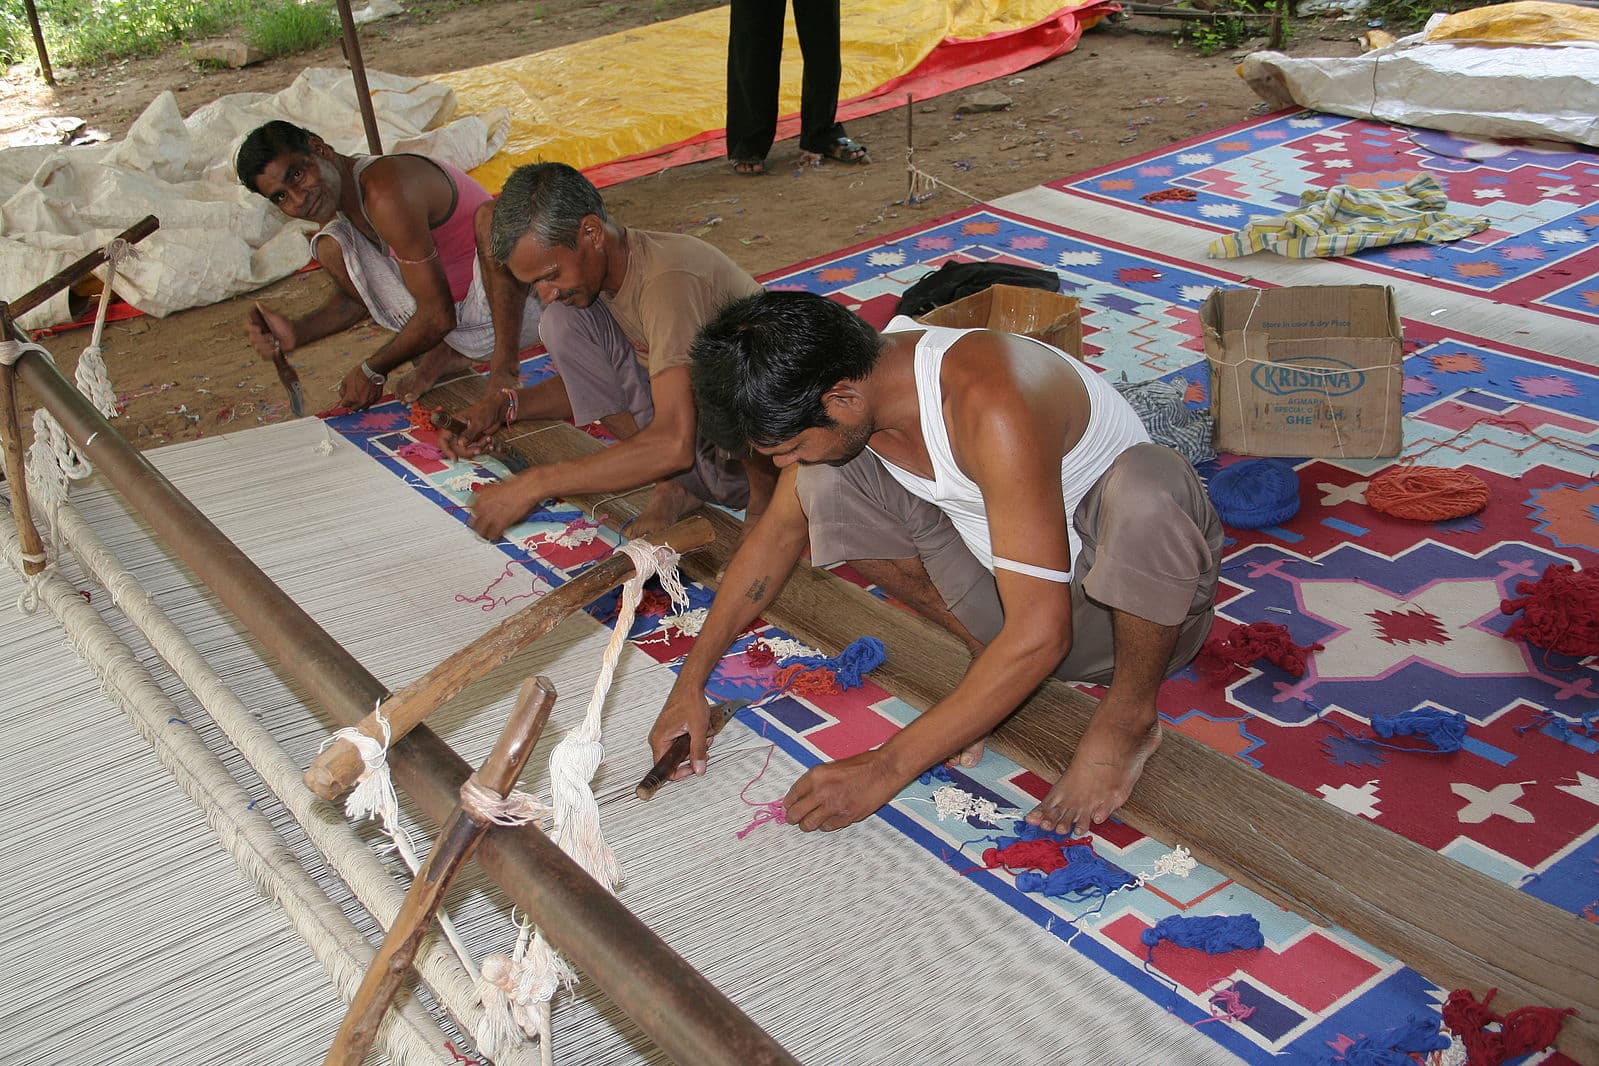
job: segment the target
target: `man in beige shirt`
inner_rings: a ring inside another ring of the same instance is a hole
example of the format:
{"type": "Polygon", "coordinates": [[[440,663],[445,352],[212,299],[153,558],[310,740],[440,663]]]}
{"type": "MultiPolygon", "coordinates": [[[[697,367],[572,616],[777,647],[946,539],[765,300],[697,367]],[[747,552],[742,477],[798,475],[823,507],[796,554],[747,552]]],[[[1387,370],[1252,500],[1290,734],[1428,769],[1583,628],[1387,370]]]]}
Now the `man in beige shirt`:
{"type": "Polygon", "coordinates": [[[463,414],[468,428],[460,435],[442,434],[441,445],[452,457],[475,455],[488,446],[489,433],[520,419],[571,419],[581,426],[598,420],[620,440],[617,445],[582,459],[539,466],[476,493],[472,528],[492,540],[549,498],[575,493],[623,493],[652,483],[655,490],[629,533],[640,535],[660,530],[703,501],[748,508],[752,518],[763,509],[776,473],[761,456],[747,463],[727,458],[699,440],[689,372],[689,348],[698,329],[730,301],[760,291],[760,285],[719,250],[692,236],[627,229],[609,218],[597,189],[576,170],[563,164],[543,163],[518,168],[507,181],[494,208],[490,234],[493,258],[503,269],[484,272],[492,309],[509,326],[531,287],[544,307],[539,332],[559,375],[533,386],[519,388],[514,359],[496,358],[485,397],[463,414]]]}

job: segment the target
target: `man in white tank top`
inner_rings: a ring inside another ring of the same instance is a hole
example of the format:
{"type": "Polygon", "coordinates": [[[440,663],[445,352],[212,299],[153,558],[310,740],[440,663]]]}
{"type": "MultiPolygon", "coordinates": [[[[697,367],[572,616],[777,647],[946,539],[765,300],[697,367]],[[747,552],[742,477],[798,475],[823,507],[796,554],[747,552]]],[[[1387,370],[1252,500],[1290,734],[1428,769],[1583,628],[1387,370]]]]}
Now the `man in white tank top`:
{"type": "Polygon", "coordinates": [[[837,304],[809,294],[769,292],[733,303],[701,331],[692,352],[701,431],[722,448],[769,455],[782,472],[769,508],[733,557],[708,619],[649,738],[657,758],[683,732],[691,737],[690,760],[678,774],[705,771],[706,683],[723,652],[775,597],[808,545],[818,566],[846,560],[895,597],[962,637],[975,656],[957,688],[879,748],[805,773],[785,799],[788,819],[806,830],[837,829],[869,816],[928,767],[955,756],[975,764],[983,739],[1050,674],[1110,686],[1064,774],[1027,821],[1060,832],[1087,830],[1123,805],[1161,734],[1155,699],[1164,678],[1190,661],[1209,632],[1222,547],[1221,526],[1192,468],[1172,450],[1151,444],[1129,405],[1090,370],[1048,345],[1005,333],[937,329],[898,319],[883,336],[837,304]]]}

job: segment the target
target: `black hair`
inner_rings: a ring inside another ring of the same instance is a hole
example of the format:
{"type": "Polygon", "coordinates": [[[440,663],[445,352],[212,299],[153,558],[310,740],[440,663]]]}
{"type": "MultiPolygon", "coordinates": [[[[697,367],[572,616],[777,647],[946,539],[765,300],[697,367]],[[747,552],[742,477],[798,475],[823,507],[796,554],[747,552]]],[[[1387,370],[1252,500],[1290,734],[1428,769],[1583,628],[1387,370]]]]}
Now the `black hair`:
{"type": "Polygon", "coordinates": [[[600,193],[590,181],[574,168],[566,164],[545,162],[526,165],[515,169],[505,182],[493,208],[491,226],[491,251],[496,262],[506,263],[519,240],[531,232],[545,248],[563,247],[576,248],[580,225],[586,216],[594,215],[604,222],[609,221],[600,193]]]}
{"type": "Polygon", "coordinates": [[[869,376],[881,352],[881,340],[872,327],[841,305],[813,293],[766,291],[731,302],[700,330],[690,350],[699,433],[726,451],[742,455],[752,446],[769,446],[788,440],[809,428],[834,425],[822,402],[823,394],[840,381],[857,381],[869,376]]]}
{"type": "Polygon", "coordinates": [[[256,128],[245,137],[238,150],[235,160],[236,174],[243,185],[252,192],[260,193],[255,183],[259,176],[273,160],[286,153],[310,153],[312,149],[311,139],[316,135],[300,126],[281,120],[274,120],[256,128]]]}

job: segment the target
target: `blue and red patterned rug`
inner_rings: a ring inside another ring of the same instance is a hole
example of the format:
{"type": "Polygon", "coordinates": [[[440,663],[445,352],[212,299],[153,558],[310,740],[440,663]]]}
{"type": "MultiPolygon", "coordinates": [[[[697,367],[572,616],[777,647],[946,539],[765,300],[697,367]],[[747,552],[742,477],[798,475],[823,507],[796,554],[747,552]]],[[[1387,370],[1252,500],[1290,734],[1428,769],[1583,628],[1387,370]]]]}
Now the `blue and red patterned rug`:
{"type": "Polygon", "coordinates": [[[1297,207],[1300,193],[1346,183],[1375,188],[1401,185],[1421,172],[1434,176],[1445,189],[1453,213],[1488,217],[1491,226],[1475,236],[1447,245],[1409,244],[1369,250],[1347,261],[1376,271],[1419,278],[1452,289],[1599,323],[1599,151],[1569,144],[1487,142],[1434,131],[1300,111],[1251,121],[1055,183],[1049,187],[1212,230],[1232,232],[1256,215],[1276,215],[1297,207]]]}
{"type": "MultiPolygon", "coordinates": [[[[1300,679],[1268,664],[1220,681],[1188,668],[1162,693],[1165,723],[1278,778],[1590,921],[1599,921],[1599,744],[1581,729],[1581,716],[1599,708],[1599,667],[1507,639],[1499,602],[1553,563],[1599,563],[1599,374],[1569,362],[1420,322],[1405,321],[1405,455],[1474,472],[1490,485],[1491,501],[1479,516],[1444,523],[1413,523],[1379,514],[1364,503],[1363,487],[1383,462],[1308,460],[1298,464],[1303,508],[1283,527],[1232,533],[1217,625],[1262,621],[1285,624],[1299,644],[1323,644],[1300,679]],[[1384,751],[1345,736],[1370,736],[1369,717],[1428,707],[1459,711],[1471,722],[1463,750],[1443,756],[1384,751]]],[[[1331,1062],[1356,1038],[1401,1024],[1413,1010],[1435,1010],[1444,993],[1398,962],[1340,930],[1315,927],[1202,866],[1189,877],[1159,876],[1108,898],[1070,901],[1017,890],[1014,872],[983,868],[978,858],[1049,785],[991,752],[977,768],[914,784],[880,815],[927,849],[926,877],[960,877],[993,894],[1250,1062],[1331,1062]],[[1246,913],[1261,920],[1265,948],[1216,956],[1163,944],[1149,960],[1138,935],[1166,916],[1246,913]],[[947,783],[995,804],[998,816],[939,819],[933,793],[947,783]]],[[[1115,379],[1187,378],[1191,403],[1202,407],[1208,393],[1196,312],[1206,294],[1239,278],[988,208],[979,208],[767,278],[769,287],[811,290],[840,300],[881,325],[907,284],[951,257],[1050,267],[1083,303],[1087,361],[1115,379]]],[[[871,683],[831,697],[779,696],[741,716],[806,766],[877,745],[915,712],[871,683]]],[[[608,553],[616,539],[564,505],[552,505],[509,533],[507,576],[484,594],[485,610],[506,610],[608,553]]],[[[438,503],[463,517],[471,483],[501,471],[445,464],[429,456],[430,432],[410,430],[408,413],[391,405],[331,421],[335,428],[438,503]]],[[[753,634],[734,645],[712,687],[718,697],[763,697],[781,665],[747,655],[753,634]]],[[[1113,822],[1094,841],[1098,855],[1131,875],[1151,874],[1167,848],[1113,822]]],[[[689,646],[655,607],[635,625],[634,637],[655,659],[673,663],[689,646]]],[[[523,364],[528,381],[550,373],[545,358],[523,364]]]]}

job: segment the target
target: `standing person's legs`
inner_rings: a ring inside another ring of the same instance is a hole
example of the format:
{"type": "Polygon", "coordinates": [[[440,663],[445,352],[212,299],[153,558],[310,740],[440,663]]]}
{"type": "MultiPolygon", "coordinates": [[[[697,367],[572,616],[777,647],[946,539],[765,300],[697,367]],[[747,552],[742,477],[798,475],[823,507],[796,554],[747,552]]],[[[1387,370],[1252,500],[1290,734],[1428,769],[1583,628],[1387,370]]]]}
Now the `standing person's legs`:
{"type": "Polygon", "coordinates": [[[793,0],[797,35],[803,57],[800,150],[822,154],[845,135],[843,126],[836,119],[841,77],[840,0],[793,0]]]}
{"type": "Polygon", "coordinates": [[[764,161],[775,139],[782,48],[786,4],[780,0],[732,0],[729,26],[727,112],[726,135],[728,157],[736,163],[764,161]]]}

